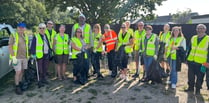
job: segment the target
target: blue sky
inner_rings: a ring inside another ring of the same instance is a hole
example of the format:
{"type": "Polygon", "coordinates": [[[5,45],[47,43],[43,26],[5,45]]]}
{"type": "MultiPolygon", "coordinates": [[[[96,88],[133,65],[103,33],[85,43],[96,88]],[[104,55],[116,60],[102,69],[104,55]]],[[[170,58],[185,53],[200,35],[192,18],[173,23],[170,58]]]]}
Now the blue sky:
{"type": "Polygon", "coordinates": [[[193,11],[191,12],[197,12],[201,15],[204,14],[209,14],[209,0],[166,0],[168,1],[164,1],[161,6],[157,7],[157,10],[153,12],[160,16],[167,15],[170,13],[172,13],[172,14],[177,12],[178,11],[187,10],[185,9],[189,8],[193,11]]]}

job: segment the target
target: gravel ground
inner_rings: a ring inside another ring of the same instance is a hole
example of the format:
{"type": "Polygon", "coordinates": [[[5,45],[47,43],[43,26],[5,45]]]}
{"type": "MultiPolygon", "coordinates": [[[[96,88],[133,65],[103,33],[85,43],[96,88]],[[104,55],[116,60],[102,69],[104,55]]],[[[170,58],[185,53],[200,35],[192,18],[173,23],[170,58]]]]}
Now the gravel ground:
{"type": "MultiPolygon", "coordinates": [[[[88,83],[84,85],[77,85],[72,83],[72,70],[70,66],[67,74],[69,78],[64,81],[60,81],[55,79],[51,77],[49,85],[48,85],[39,89],[35,83],[28,89],[30,90],[25,91],[23,95],[19,96],[14,93],[13,80],[13,76],[8,76],[7,81],[9,81],[7,86],[1,87],[0,85],[0,103],[209,103],[209,93],[206,89],[206,85],[204,81],[203,87],[201,91],[201,95],[195,95],[192,93],[188,93],[184,92],[184,89],[187,88],[187,67],[184,63],[182,66],[182,71],[178,73],[178,82],[176,90],[169,88],[169,86],[164,83],[160,84],[154,84],[139,82],[139,79],[134,79],[130,77],[130,81],[125,81],[118,78],[114,79],[108,77],[108,70],[103,68],[102,72],[105,78],[101,80],[99,80],[93,77],[90,78],[88,83]]],[[[135,67],[133,61],[129,66],[131,68],[135,67]]],[[[130,68],[131,73],[133,73],[133,69],[130,68]]],[[[1,79],[1,84],[3,83],[1,79]]]]}

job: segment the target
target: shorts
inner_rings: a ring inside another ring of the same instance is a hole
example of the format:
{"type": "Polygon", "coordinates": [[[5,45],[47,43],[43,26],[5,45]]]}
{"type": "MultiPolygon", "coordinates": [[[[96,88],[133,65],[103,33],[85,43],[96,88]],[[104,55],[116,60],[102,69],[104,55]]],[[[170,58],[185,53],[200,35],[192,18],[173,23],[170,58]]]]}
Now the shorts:
{"type": "Polygon", "coordinates": [[[125,55],[124,55],[121,61],[121,65],[120,69],[124,70],[122,69],[127,68],[128,62],[128,57],[129,59],[128,54],[127,54],[125,55]]]}
{"type": "Polygon", "coordinates": [[[12,67],[16,70],[14,71],[20,71],[24,69],[27,69],[28,65],[28,59],[17,59],[17,63],[18,62],[16,66],[14,66],[12,67]]]}
{"type": "Polygon", "coordinates": [[[63,55],[65,54],[61,55],[56,55],[57,57],[57,64],[67,64],[68,62],[68,55],[63,55]]]}

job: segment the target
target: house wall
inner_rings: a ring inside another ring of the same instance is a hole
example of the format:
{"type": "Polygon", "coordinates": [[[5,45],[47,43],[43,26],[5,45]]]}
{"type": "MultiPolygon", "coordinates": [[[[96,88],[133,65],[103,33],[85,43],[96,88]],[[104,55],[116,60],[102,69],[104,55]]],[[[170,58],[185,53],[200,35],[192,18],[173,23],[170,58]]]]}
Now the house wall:
{"type": "Polygon", "coordinates": [[[192,23],[194,24],[199,23],[209,23],[209,16],[208,18],[204,18],[196,19],[192,19],[192,23]]]}

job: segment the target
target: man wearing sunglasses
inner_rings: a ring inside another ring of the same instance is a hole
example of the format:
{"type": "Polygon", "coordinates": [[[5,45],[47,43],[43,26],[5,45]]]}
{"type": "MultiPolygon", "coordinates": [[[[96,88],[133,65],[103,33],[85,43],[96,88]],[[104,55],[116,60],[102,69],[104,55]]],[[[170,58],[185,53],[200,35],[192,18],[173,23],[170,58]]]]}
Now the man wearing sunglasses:
{"type": "Polygon", "coordinates": [[[56,32],[53,28],[54,24],[50,19],[47,23],[47,28],[45,30],[45,34],[50,35],[50,40],[51,44],[53,44],[53,40],[55,35],[56,35],[56,32]]]}

